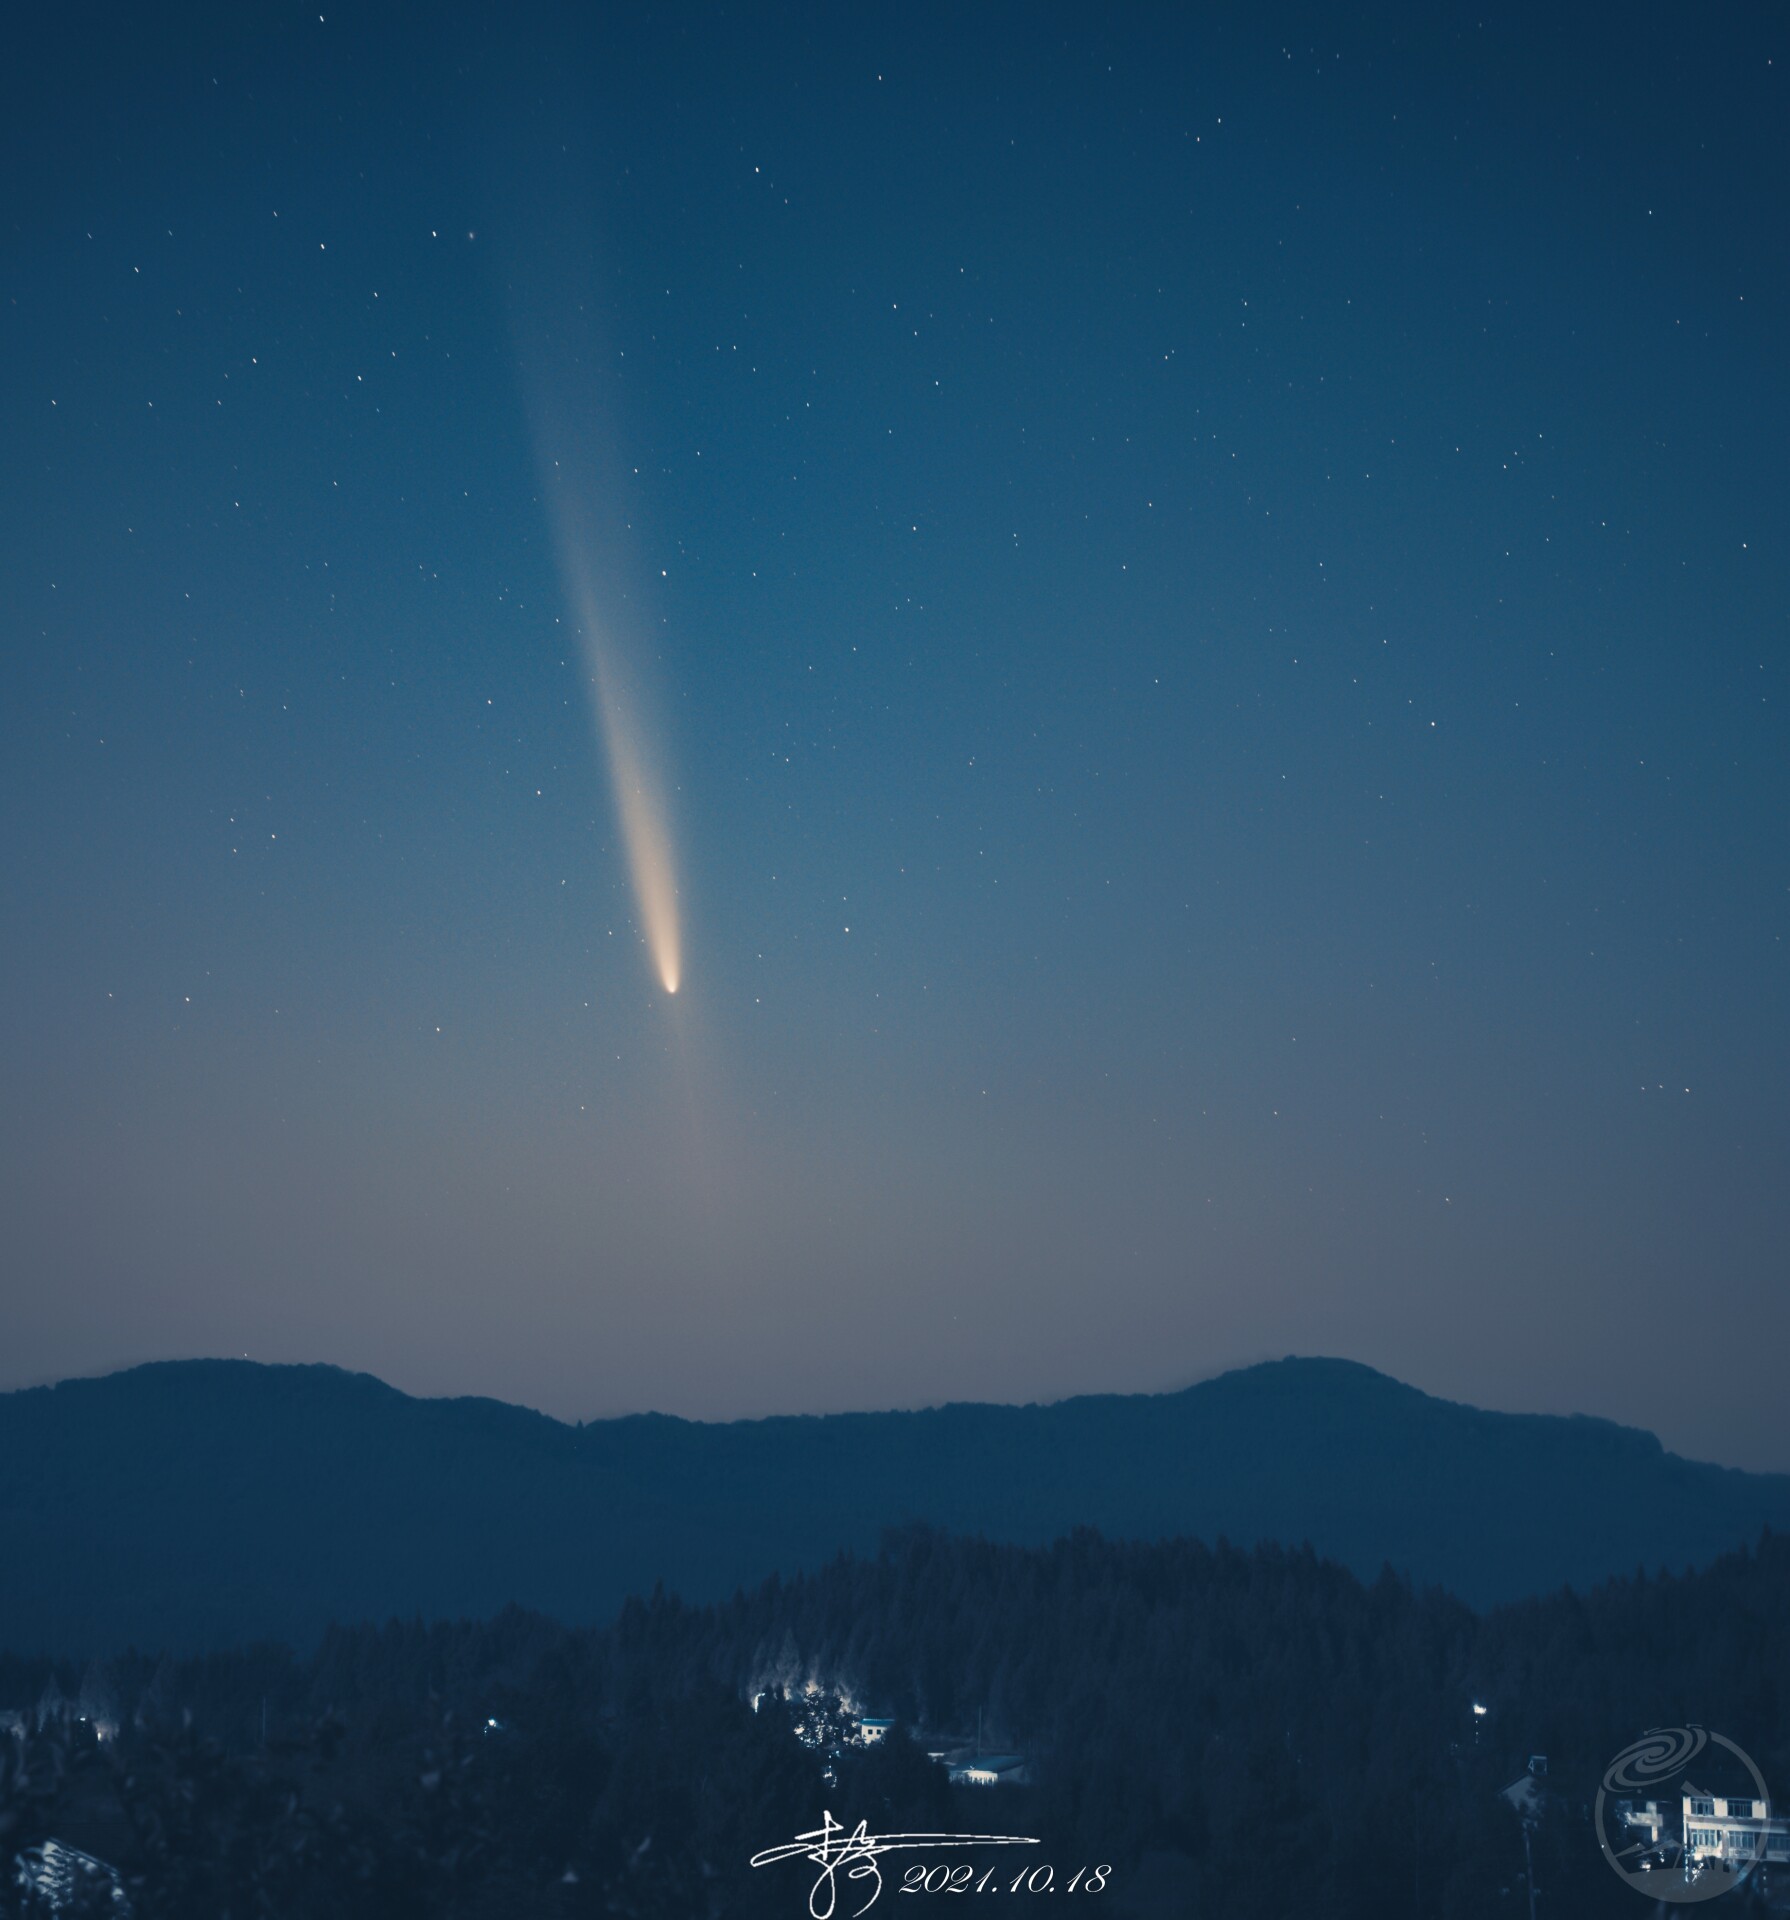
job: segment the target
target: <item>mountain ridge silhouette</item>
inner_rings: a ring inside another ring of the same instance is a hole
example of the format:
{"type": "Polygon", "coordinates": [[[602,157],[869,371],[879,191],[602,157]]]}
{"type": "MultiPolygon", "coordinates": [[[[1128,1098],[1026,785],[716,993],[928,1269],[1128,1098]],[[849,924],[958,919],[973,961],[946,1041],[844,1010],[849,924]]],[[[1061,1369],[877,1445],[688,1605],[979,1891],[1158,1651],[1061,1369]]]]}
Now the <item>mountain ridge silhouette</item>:
{"type": "Polygon", "coordinates": [[[0,1396],[0,1650],[73,1654],[281,1639],[305,1646],[332,1620],[490,1615],[513,1601],[573,1623],[606,1620],[628,1595],[663,1587],[695,1602],[876,1547],[883,1528],[914,1521],[1034,1545],[1087,1525],[1111,1537],[1305,1541],[1371,1580],[1385,1565],[1481,1607],[1628,1572],[1702,1564],[1769,1529],[1790,1531],[1790,1475],[1745,1473],[1670,1455],[1653,1434],[1594,1417],[1497,1413],[1435,1398],[1354,1361],[1292,1357],[1226,1372],[1168,1394],[1093,1395],[1022,1407],[966,1402],[918,1411],[785,1416],[718,1424],[648,1413],[574,1424],[490,1398],[416,1399],[371,1376],[324,1365],[272,1366],[241,1360],[165,1361],[0,1396]]]}

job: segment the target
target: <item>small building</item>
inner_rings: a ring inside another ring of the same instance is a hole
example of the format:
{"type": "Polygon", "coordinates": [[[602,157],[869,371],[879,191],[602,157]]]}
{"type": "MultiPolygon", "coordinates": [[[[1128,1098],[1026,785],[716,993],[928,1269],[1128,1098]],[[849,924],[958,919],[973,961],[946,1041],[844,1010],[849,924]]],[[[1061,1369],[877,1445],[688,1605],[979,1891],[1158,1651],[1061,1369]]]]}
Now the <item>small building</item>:
{"type": "Polygon", "coordinates": [[[1030,1784],[1031,1775],[1025,1756],[1017,1754],[976,1755],[950,1767],[949,1778],[953,1784],[985,1786],[1030,1784]]]}
{"type": "Polygon", "coordinates": [[[15,1882],[35,1911],[56,1915],[75,1912],[91,1915],[108,1914],[119,1920],[129,1920],[131,1906],[119,1871],[104,1861],[50,1837],[40,1846],[17,1855],[15,1882]]]}
{"type": "Polygon", "coordinates": [[[1547,1760],[1545,1755],[1530,1755],[1526,1773],[1501,1790],[1500,1796],[1509,1804],[1526,1826],[1533,1826],[1540,1820],[1547,1801],[1547,1760]]]}
{"type": "Polygon", "coordinates": [[[1667,1824],[1676,1810],[1665,1803],[1651,1799],[1644,1801],[1618,1800],[1615,1804],[1615,1816],[1620,1825],[1639,1834],[1647,1847],[1658,1848],[1667,1837],[1667,1824]]]}
{"type": "Polygon", "coordinates": [[[875,1717],[859,1719],[858,1730],[861,1743],[866,1746],[878,1744],[887,1738],[894,1728],[895,1722],[892,1718],[875,1717]]]}

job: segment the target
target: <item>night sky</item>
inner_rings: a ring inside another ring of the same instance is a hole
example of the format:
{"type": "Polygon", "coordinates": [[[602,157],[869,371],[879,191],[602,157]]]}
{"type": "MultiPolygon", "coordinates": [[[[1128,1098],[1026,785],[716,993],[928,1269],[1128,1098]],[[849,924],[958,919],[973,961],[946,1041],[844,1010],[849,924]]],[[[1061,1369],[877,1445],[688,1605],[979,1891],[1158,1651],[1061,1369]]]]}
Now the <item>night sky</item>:
{"type": "Polygon", "coordinates": [[[5,75],[0,511],[0,1387],[187,1354],[335,1361],[419,1392],[484,1392],[577,1418],[652,1408],[701,1417],[1161,1389],[1284,1352],[1346,1354],[1451,1398],[1628,1420],[1703,1458],[1790,1469],[1790,758],[1785,17],[1777,8],[368,8],[71,8],[17,28],[5,75]]]}

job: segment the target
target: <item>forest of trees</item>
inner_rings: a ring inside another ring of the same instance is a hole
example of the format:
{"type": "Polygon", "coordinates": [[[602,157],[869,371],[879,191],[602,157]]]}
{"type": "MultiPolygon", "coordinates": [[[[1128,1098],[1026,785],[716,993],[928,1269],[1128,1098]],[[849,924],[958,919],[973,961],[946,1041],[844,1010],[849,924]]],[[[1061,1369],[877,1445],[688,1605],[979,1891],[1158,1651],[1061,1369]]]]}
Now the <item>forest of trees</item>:
{"type": "MultiPolygon", "coordinates": [[[[1590,1810],[1605,1763],[1646,1727],[1698,1721],[1742,1744],[1772,1783],[1789,1779],[1790,1540],[1775,1536],[1693,1575],[1647,1575],[1478,1614],[1439,1592],[1419,1593],[1389,1573],[1370,1585],[1305,1551],[1108,1542],[1087,1532],[1035,1551],[915,1529],[888,1535],[882,1552],[701,1608],[661,1595],[629,1602],[609,1628],[572,1630],[515,1610],[486,1623],[337,1627],[308,1655],[254,1646],[174,1662],[134,1653],[75,1665],[0,1656],[0,1707],[17,1711],[22,1729],[0,1739],[0,1860],[57,1839],[116,1865],[141,1920],[220,1916],[803,1915],[813,1874],[792,1863],[753,1872],[750,1855],[819,1825],[822,1809],[877,1831],[995,1831],[1039,1837],[1025,1864],[1113,1869],[1094,1899],[1111,1913],[1406,1919],[1528,1914],[1524,1834],[1500,1790],[1546,1753],[1548,1804],[1529,1842],[1540,1915],[1643,1913],[1600,1856],[1590,1810]],[[796,1740],[786,1699],[812,1682],[902,1724],[882,1746],[827,1755],[796,1740]],[[955,1787],[904,1729],[974,1730],[1029,1760],[1029,1786],[955,1787]]],[[[1741,1912],[1770,1893],[1759,1876],[1726,1903],[1741,1912]]],[[[33,1913],[29,1892],[8,1884],[0,1912],[33,1913]]],[[[888,1872],[881,1910],[902,1911],[898,1871],[888,1872]]],[[[867,1889],[841,1881],[839,1914],[853,1913],[867,1889]]]]}

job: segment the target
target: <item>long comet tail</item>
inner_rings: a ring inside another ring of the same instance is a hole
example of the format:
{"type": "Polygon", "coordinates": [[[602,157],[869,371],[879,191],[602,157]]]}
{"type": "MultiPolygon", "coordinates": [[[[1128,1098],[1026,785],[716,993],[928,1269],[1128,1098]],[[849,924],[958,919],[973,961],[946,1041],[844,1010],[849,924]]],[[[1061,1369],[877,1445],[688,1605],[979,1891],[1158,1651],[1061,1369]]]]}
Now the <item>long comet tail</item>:
{"type": "Polygon", "coordinates": [[[638,603],[631,605],[627,584],[642,571],[631,511],[623,495],[616,433],[607,421],[605,380],[596,370],[611,359],[598,349],[591,316],[602,308],[589,258],[590,209],[549,198],[530,228],[517,228],[521,247],[511,291],[523,398],[563,597],[578,633],[595,743],[608,769],[637,920],[660,984],[671,995],[682,985],[683,963],[677,871],[663,730],[655,724],[652,677],[638,603]]]}
{"type": "Polygon", "coordinates": [[[659,981],[668,995],[678,992],[682,975],[681,931],[669,804],[659,757],[652,750],[654,735],[628,653],[626,633],[615,633],[603,616],[595,569],[598,565],[619,576],[627,572],[626,562],[615,553],[614,523],[622,516],[592,511],[604,489],[578,473],[590,464],[564,445],[568,464],[562,468],[549,424],[559,414],[539,402],[531,410],[536,452],[562,585],[579,629],[586,683],[598,748],[609,770],[624,851],[642,932],[659,981]],[[598,535],[605,523],[612,530],[607,541],[598,535]]]}

